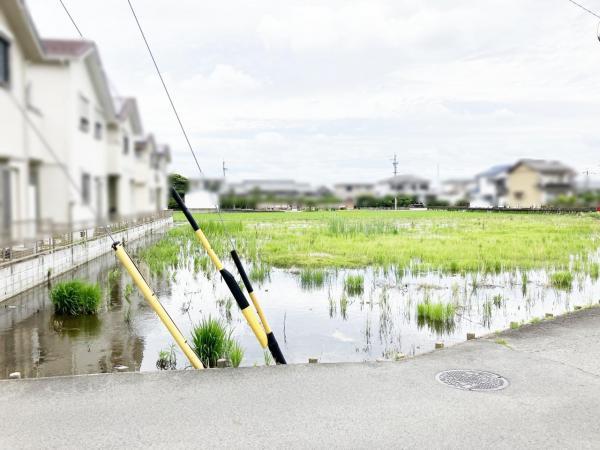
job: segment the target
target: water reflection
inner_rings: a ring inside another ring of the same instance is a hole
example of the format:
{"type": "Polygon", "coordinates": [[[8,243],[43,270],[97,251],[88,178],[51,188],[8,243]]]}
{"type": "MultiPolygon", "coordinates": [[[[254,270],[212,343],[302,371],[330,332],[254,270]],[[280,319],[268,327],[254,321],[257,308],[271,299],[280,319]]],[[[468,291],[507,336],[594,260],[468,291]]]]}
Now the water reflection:
{"type": "MultiPolygon", "coordinates": [[[[19,371],[25,377],[35,377],[106,372],[112,371],[116,366],[126,366],[131,370],[140,369],[144,351],[144,337],[135,330],[128,328],[123,318],[122,307],[124,276],[109,278],[109,273],[117,267],[114,255],[110,253],[55,279],[52,283],[78,278],[98,281],[103,289],[103,305],[98,315],[76,317],[56,315],[49,299],[49,285],[40,286],[3,303],[0,309],[0,377],[7,378],[10,372],[19,371]]],[[[155,237],[129,244],[128,248],[132,250],[155,239],[155,237]]]]}

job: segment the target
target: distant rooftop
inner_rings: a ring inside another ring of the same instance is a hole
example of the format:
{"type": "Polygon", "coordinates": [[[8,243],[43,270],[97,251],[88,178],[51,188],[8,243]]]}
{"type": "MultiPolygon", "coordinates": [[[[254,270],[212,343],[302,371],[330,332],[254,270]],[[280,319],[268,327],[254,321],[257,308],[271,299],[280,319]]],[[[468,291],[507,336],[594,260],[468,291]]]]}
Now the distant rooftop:
{"type": "Polygon", "coordinates": [[[496,165],[479,174],[478,173],[478,177],[494,177],[499,175],[510,170],[512,166],[508,164],[503,164],[505,165],[496,165]]]}
{"type": "Polygon", "coordinates": [[[42,39],[41,43],[44,50],[47,55],[53,57],[64,57],[77,58],[82,56],[95,45],[92,41],[80,40],[54,39],[42,39]]]}
{"type": "Polygon", "coordinates": [[[514,171],[518,166],[524,165],[538,172],[543,173],[562,173],[567,172],[574,173],[573,169],[559,161],[551,160],[523,159],[515,164],[509,171],[514,171]]]}

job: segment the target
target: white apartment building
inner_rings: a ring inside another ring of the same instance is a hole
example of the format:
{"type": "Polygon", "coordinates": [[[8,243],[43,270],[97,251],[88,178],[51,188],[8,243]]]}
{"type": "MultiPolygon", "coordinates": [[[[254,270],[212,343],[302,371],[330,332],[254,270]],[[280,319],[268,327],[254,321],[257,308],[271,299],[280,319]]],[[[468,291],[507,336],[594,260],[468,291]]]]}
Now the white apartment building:
{"type": "Polygon", "coordinates": [[[87,227],[106,220],[150,213],[166,208],[167,182],[167,166],[170,160],[168,147],[158,145],[154,137],[144,132],[137,103],[133,98],[116,99],[112,96],[97,47],[93,42],[80,40],[46,40],[39,37],[28,11],[21,0],[3,0],[0,4],[0,231],[3,236],[15,240],[31,237],[49,227],[87,227]]]}

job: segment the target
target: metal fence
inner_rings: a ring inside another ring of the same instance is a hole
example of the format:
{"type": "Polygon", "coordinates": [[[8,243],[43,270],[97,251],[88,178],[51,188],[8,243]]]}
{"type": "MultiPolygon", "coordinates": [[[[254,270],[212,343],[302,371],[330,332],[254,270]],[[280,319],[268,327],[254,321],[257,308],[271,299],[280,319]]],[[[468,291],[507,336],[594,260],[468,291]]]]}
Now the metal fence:
{"type": "Polygon", "coordinates": [[[27,222],[13,223],[10,230],[5,230],[4,234],[0,234],[0,266],[37,255],[64,248],[84,242],[108,236],[109,232],[113,234],[138,226],[171,217],[172,211],[162,211],[151,214],[136,216],[124,217],[109,224],[98,224],[82,223],[74,225],[56,224],[49,221],[31,223],[27,222]],[[25,235],[28,231],[35,230],[35,238],[25,239],[14,238],[14,236],[25,235]]]}

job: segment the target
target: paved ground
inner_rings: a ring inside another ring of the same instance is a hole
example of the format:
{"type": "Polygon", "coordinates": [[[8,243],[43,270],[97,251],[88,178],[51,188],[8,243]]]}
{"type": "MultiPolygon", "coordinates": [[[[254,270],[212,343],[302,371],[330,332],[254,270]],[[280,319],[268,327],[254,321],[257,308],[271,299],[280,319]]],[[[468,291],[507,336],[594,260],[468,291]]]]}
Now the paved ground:
{"type": "Polygon", "coordinates": [[[520,448],[600,448],[600,309],[592,309],[540,324],[504,333],[501,337],[510,347],[497,343],[495,337],[474,341],[398,363],[299,365],[295,366],[140,374],[117,374],[0,382],[0,448],[97,447],[285,447],[520,448]],[[511,381],[506,390],[484,393],[458,390],[439,384],[434,377],[439,371],[454,368],[483,369],[502,374],[511,381]]]}

